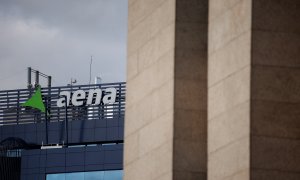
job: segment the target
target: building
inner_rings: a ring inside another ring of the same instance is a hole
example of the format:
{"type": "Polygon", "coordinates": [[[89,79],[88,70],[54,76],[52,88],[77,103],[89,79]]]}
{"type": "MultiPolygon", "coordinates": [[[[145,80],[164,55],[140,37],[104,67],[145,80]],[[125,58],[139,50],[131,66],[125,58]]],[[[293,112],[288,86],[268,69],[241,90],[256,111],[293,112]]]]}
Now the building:
{"type": "MultiPolygon", "coordinates": [[[[95,167],[91,164],[68,166],[62,162],[73,163],[88,153],[89,144],[84,141],[85,136],[70,143],[84,145],[85,147],[48,150],[39,149],[22,151],[22,158],[35,162],[46,157],[52,168],[35,164],[33,168],[22,164],[25,170],[20,173],[31,180],[33,175],[38,175],[45,179],[46,174],[57,174],[71,172],[92,172],[106,170],[124,170],[124,180],[300,180],[300,22],[300,1],[294,0],[129,0],[127,77],[126,88],[126,107],[123,162],[121,158],[123,150],[122,138],[93,141],[91,143],[118,143],[104,148],[113,148],[114,154],[106,153],[104,159],[108,162],[95,167]],[[114,164],[113,168],[108,164],[114,164]]],[[[48,137],[56,137],[54,143],[58,141],[61,146],[64,135],[56,133],[63,131],[63,118],[51,131],[56,131],[48,137]]],[[[9,147],[23,147],[27,145],[21,139],[7,139],[2,143],[9,147]]],[[[1,132],[19,132],[10,128],[19,126],[1,126],[1,132]]],[[[88,131],[81,127],[74,130],[75,135],[88,131]]],[[[77,120],[73,122],[84,124],[90,121],[77,120]]],[[[89,161],[98,161],[91,154],[89,161]]],[[[18,154],[18,152],[4,151],[8,154],[18,154]]],[[[109,132],[115,132],[106,127],[102,127],[109,132]]],[[[84,125],[93,129],[96,125],[84,125]]],[[[114,122],[107,119],[99,122],[114,122]]],[[[118,130],[123,131],[123,123],[118,130]]],[[[79,126],[72,123],[71,128],[79,126]]],[[[11,164],[17,164],[10,159],[11,164]]],[[[36,123],[37,127],[43,123],[36,123]]],[[[97,149],[95,154],[100,153],[97,149]]],[[[4,119],[0,118],[3,124],[4,119]]]]}
{"type": "Polygon", "coordinates": [[[300,0],[157,0],[129,0],[128,34],[127,89],[125,127],[124,180],[269,180],[300,180],[300,23],[300,0]]]}
{"type": "Polygon", "coordinates": [[[120,180],[123,176],[123,140],[124,120],[125,98],[125,83],[112,83],[106,84],[71,86],[46,88],[42,89],[43,101],[47,110],[46,114],[32,108],[25,108],[20,105],[35,95],[32,89],[24,89],[0,91],[1,122],[0,127],[0,180],[92,180],[96,179],[107,180],[120,180]],[[65,104],[62,108],[58,102],[63,99],[65,104]],[[69,96],[67,101],[64,100],[63,94],[69,96]],[[109,92],[109,90],[114,90],[115,94],[109,92]]]}

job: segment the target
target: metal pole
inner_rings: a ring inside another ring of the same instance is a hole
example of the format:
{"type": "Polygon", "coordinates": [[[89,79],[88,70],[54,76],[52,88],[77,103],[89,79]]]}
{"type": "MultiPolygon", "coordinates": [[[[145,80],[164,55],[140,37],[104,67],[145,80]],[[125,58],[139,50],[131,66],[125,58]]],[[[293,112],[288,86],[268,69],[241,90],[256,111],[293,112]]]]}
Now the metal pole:
{"type": "Polygon", "coordinates": [[[48,114],[47,116],[48,109],[48,105],[47,101],[48,103],[48,99],[46,96],[45,100],[46,100],[45,112],[46,110],[45,115],[45,119],[46,133],[46,145],[48,145],[48,114]]]}
{"type": "Polygon", "coordinates": [[[28,75],[27,80],[28,78],[27,85],[28,89],[31,89],[32,85],[31,82],[31,67],[28,67],[28,75]]]}
{"type": "Polygon", "coordinates": [[[66,135],[65,138],[66,144],[66,148],[68,145],[68,121],[67,106],[67,96],[64,96],[65,100],[65,131],[66,135]]]}
{"type": "Polygon", "coordinates": [[[35,82],[35,86],[36,88],[39,84],[39,71],[35,71],[35,79],[36,77],[35,82]]]}
{"type": "Polygon", "coordinates": [[[50,117],[51,111],[50,112],[51,108],[51,83],[52,77],[50,76],[48,76],[48,97],[46,103],[47,103],[48,111],[45,112],[50,114],[48,115],[50,116],[47,116],[46,122],[49,121],[50,121],[50,117]]]}
{"type": "Polygon", "coordinates": [[[51,87],[51,83],[52,77],[50,76],[48,76],[48,87],[50,88],[51,87]]]}
{"type": "Polygon", "coordinates": [[[91,78],[92,64],[92,55],[91,57],[90,63],[89,76],[89,84],[91,84],[91,78]]]}
{"type": "MultiPolygon", "coordinates": [[[[35,86],[36,90],[39,85],[39,73],[40,75],[39,71],[35,71],[36,83],[35,81],[35,86]]],[[[41,122],[41,114],[40,113],[38,114],[37,112],[36,116],[37,118],[37,122],[41,122]]]]}

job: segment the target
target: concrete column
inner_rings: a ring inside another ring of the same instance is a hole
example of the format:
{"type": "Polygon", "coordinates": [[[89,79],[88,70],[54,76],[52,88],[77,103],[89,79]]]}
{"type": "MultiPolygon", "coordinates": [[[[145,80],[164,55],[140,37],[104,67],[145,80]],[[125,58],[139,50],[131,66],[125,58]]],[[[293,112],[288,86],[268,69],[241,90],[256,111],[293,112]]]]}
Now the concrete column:
{"type": "Polygon", "coordinates": [[[207,137],[206,133],[207,105],[207,18],[208,1],[190,0],[129,0],[128,43],[126,114],[125,123],[124,180],[169,180],[173,179],[196,180],[206,179],[207,137]]]}
{"type": "Polygon", "coordinates": [[[235,0],[229,1],[209,0],[209,9],[208,92],[208,180],[283,180],[293,180],[300,179],[300,58],[300,26],[299,22],[300,16],[300,1],[286,0],[235,0]]]}
{"type": "Polygon", "coordinates": [[[253,0],[252,5],[252,48],[251,53],[252,57],[251,86],[251,124],[250,128],[251,132],[251,179],[260,180],[270,179],[275,180],[295,180],[300,179],[300,25],[299,21],[300,17],[300,1],[288,0],[253,0]]]}
{"type": "Polygon", "coordinates": [[[208,77],[208,180],[232,179],[243,180],[249,178],[250,158],[250,79],[251,59],[250,55],[251,39],[251,0],[224,1],[216,0],[210,0],[209,5],[209,24],[208,77]]]}
{"type": "Polygon", "coordinates": [[[208,4],[208,0],[176,0],[176,13],[175,36],[175,54],[174,59],[175,65],[174,84],[174,120],[173,155],[173,179],[178,180],[206,180],[207,164],[207,56],[208,4]]]}

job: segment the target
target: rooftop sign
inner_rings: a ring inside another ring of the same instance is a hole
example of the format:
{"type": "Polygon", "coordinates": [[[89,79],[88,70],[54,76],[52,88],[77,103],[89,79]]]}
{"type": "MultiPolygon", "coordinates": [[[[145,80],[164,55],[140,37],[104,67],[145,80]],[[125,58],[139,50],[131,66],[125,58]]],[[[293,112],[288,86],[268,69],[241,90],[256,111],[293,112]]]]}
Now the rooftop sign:
{"type": "Polygon", "coordinates": [[[0,91],[0,125],[19,123],[26,123],[39,122],[45,120],[45,118],[50,118],[50,121],[64,121],[66,113],[69,120],[76,119],[93,119],[114,118],[119,117],[123,118],[125,113],[125,94],[126,90],[125,83],[119,83],[95,84],[89,85],[63,86],[59,87],[29,89],[21,89],[0,91]],[[66,106],[68,108],[62,108],[66,106]]]}
{"type": "Polygon", "coordinates": [[[57,107],[65,107],[65,103],[68,106],[70,106],[70,99],[73,106],[93,105],[99,105],[102,101],[102,104],[106,105],[107,104],[112,104],[116,102],[117,90],[114,88],[106,88],[105,90],[99,89],[90,89],[87,94],[84,90],[78,90],[73,93],[73,94],[69,91],[63,91],[60,93],[60,97],[57,101],[57,107]],[[102,96],[103,92],[106,92],[106,94],[102,96]],[[67,104],[65,101],[65,96],[67,100],[67,104]]]}

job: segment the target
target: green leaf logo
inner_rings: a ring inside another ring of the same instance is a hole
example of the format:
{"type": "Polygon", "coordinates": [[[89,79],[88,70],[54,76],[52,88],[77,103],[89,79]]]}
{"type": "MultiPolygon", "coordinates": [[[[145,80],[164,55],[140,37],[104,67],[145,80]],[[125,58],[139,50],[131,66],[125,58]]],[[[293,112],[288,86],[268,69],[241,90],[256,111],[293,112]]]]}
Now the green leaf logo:
{"type": "Polygon", "coordinates": [[[20,105],[26,107],[30,107],[40,110],[40,111],[45,113],[45,106],[42,99],[41,88],[42,87],[38,86],[36,92],[32,95],[33,96],[24,103],[20,105]]]}

